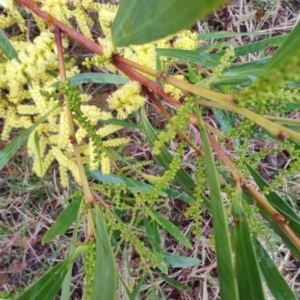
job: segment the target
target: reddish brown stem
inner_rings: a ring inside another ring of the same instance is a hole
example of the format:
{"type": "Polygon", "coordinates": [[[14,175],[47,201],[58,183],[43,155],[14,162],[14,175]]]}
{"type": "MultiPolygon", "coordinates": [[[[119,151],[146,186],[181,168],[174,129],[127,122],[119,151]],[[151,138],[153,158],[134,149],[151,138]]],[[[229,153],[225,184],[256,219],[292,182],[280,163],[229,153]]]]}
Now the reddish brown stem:
{"type": "Polygon", "coordinates": [[[46,12],[41,10],[39,5],[31,0],[15,0],[19,3],[23,5],[33,12],[45,21],[51,30],[53,30],[57,27],[60,28],[61,32],[65,33],[71,38],[79,43],[84,46],[91,51],[100,55],[104,54],[103,53],[101,46],[82,35],[80,33],[73,29],[65,25],[46,12]]]}
{"type": "MultiPolygon", "coordinates": [[[[78,144],[75,133],[73,120],[72,113],[69,102],[68,97],[64,95],[67,116],[68,120],[69,136],[70,141],[72,145],[80,177],[85,200],[88,203],[94,203],[94,198],[91,192],[84,168],[82,162],[78,144]]],[[[66,75],[64,61],[63,49],[62,45],[61,30],[58,26],[54,30],[55,35],[55,39],[57,47],[60,75],[61,81],[65,83],[66,81],[66,75]]]]}

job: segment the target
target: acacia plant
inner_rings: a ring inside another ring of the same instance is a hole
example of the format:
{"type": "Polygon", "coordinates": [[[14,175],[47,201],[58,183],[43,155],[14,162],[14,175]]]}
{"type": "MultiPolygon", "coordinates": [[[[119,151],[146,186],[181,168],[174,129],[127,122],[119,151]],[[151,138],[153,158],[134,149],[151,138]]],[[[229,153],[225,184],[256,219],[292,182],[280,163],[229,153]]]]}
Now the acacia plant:
{"type": "MultiPolygon", "coordinates": [[[[295,258],[300,259],[300,219],[294,206],[281,196],[281,186],[287,178],[293,180],[298,174],[300,133],[297,129],[298,121],[285,117],[286,113],[299,106],[300,52],[300,24],[291,34],[257,42],[251,49],[224,45],[214,55],[199,47],[200,34],[186,29],[226,1],[218,0],[195,1],[167,0],[121,0],[119,5],[104,4],[95,1],[57,0],[3,0],[3,12],[0,16],[1,39],[0,48],[0,87],[1,91],[0,116],[3,120],[2,140],[14,140],[0,152],[0,169],[4,166],[26,139],[28,155],[33,159],[33,171],[42,178],[50,165],[57,161],[61,186],[66,187],[71,177],[78,185],[70,203],[42,239],[45,243],[64,233],[75,219],[75,228],[86,223],[86,237],[83,243],[77,242],[77,231],[74,230],[69,256],[50,270],[19,296],[18,299],[53,299],[62,285],[61,299],[70,299],[71,265],[84,253],[84,299],[116,299],[121,289],[130,300],[137,297],[144,282],[149,281],[152,299],[164,299],[163,290],[153,282],[155,275],[179,289],[185,290],[189,287],[167,276],[170,264],[180,258],[165,251],[161,233],[170,235],[184,248],[193,249],[201,237],[201,208],[210,211],[213,219],[213,248],[216,254],[221,299],[265,299],[264,281],[275,299],[297,299],[261,243],[271,230],[286,246],[295,258]],[[145,170],[151,161],[136,161],[121,154],[131,138],[121,133],[123,127],[136,128],[145,134],[161,176],[149,175],[145,170]],[[289,153],[291,163],[268,183],[256,171],[261,159],[272,153],[279,153],[284,150],[289,153]],[[133,247],[138,255],[141,280],[138,284],[123,276],[116,266],[115,257],[128,246],[133,247]],[[173,198],[186,204],[184,215],[193,220],[191,231],[184,233],[163,213],[173,198]],[[253,51],[259,51],[269,44],[282,45],[272,58],[263,58],[257,65],[253,74],[250,64],[236,64],[235,58],[253,51]],[[104,101],[94,101],[92,93],[84,93],[82,87],[86,82],[118,86],[104,101]],[[150,123],[145,104],[152,103],[168,122],[164,130],[159,131],[150,123]],[[277,146],[259,153],[250,151],[249,146],[253,137],[271,141],[277,146]],[[89,51],[83,59],[76,59],[68,54],[68,49],[75,41],[89,51]],[[183,158],[187,149],[194,151],[196,157],[192,171],[185,170],[183,158]],[[32,40],[26,36],[28,18],[35,18],[35,31],[32,40]],[[4,32],[13,24],[18,24],[20,34],[8,38],[4,32]],[[208,111],[212,111],[220,126],[214,127],[204,118],[208,111]],[[171,141],[176,141],[177,148],[171,153],[168,147],[171,141]],[[26,130],[14,139],[13,131],[22,128],[26,130]],[[135,115],[140,124],[133,124],[135,115]],[[167,102],[172,109],[165,108],[167,102]]],[[[196,266],[200,261],[190,258],[186,266],[196,266]]]]}

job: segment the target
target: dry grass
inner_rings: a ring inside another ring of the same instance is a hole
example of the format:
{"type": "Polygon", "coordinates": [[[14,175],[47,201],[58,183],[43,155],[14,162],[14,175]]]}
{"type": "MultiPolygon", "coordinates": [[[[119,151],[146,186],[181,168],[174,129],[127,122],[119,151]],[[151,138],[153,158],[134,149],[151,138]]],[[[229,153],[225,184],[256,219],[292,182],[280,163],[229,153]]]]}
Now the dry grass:
{"type": "MultiPolygon", "coordinates": [[[[49,171],[47,177],[42,180],[36,177],[30,170],[30,160],[26,155],[25,151],[20,150],[11,162],[0,172],[0,298],[5,298],[3,292],[9,293],[22,290],[43,274],[51,267],[66,257],[69,249],[72,228],[63,236],[46,245],[41,245],[42,236],[55,220],[60,212],[66,205],[66,198],[74,191],[74,186],[70,186],[67,190],[62,190],[57,182],[57,175],[55,165],[49,171]]],[[[299,12],[300,6],[300,1],[264,1],[260,0],[252,1],[240,0],[228,5],[221,9],[205,20],[197,23],[197,30],[201,33],[210,31],[223,30],[234,32],[270,31],[270,35],[276,35],[289,32],[300,18],[299,12]]],[[[163,290],[167,299],[198,300],[219,299],[219,292],[215,253],[211,249],[212,218],[206,211],[202,209],[203,223],[203,235],[201,239],[192,241],[194,247],[192,251],[182,252],[173,238],[168,235],[162,236],[165,250],[171,253],[200,259],[200,264],[193,268],[170,268],[170,277],[191,287],[191,291],[181,291],[166,283],[158,277],[154,278],[154,285],[163,290]]],[[[281,245],[280,249],[270,249],[277,263],[293,290],[300,294],[299,272],[299,264],[285,247],[281,245]]],[[[139,281],[142,271],[139,267],[139,259],[133,247],[125,246],[117,256],[117,263],[124,280],[128,284],[139,281]]],[[[140,132],[124,130],[122,134],[131,136],[133,144],[126,149],[126,155],[134,156],[136,160],[148,160],[152,157],[145,138],[140,132]]],[[[189,232],[192,220],[184,218],[180,212],[185,211],[185,204],[175,200],[168,204],[168,214],[172,220],[176,221],[182,232],[189,232]]],[[[274,169],[283,168],[288,162],[288,157],[281,157],[277,156],[265,161],[261,166],[261,172],[266,178],[272,176],[274,169]]],[[[82,291],[81,277],[82,273],[82,265],[79,261],[75,266],[73,272],[73,284],[78,285],[71,299],[81,299],[82,291]]],[[[165,120],[150,103],[147,108],[149,119],[158,128],[164,128],[165,120]]],[[[186,152],[184,159],[186,169],[194,169],[195,152],[191,150],[186,152]]],[[[151,299],[151,285],[146,280],[141,289],[140,299],[151,299]]],[[[242,45],[254,41],[259,37],[235,37],[227,41],[242,45]]],[[[299,182],[286,182],[286,191],[293,193],[299,189],[299,182]]],[[[255,53],[242,58],[246,61],[258,59],[262,53],[255,53]]],[[[264,142],[258,143],[254,141],[252,147],[259,150],[269,146],[264,142]]],[[[81,47],[73,46],[72,51],[73,56],[79,56],[83,53],[81,47]]],[[[157,172],[155,164],[148,166],[145,172],[157,172]]],[[[119,299],[127,299],[123,290],[120,286],[119,299]]],[[[84,228],[80,228],[80,236],[84,236],[84,228]]],[[[1,142],[0,149],[4,148],[5,144],[1,142]]],[[[92,90],[97,98],[97,90],[92,90]]]]}

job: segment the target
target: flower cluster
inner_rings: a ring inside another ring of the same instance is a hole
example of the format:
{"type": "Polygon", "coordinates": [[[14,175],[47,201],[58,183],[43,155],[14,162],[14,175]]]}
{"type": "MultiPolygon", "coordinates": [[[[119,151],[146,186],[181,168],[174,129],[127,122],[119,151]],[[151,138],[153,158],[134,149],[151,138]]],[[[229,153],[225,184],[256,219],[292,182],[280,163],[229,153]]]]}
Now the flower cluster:
{"type": "Polygon", "coordinates": [[[145,97],[140,95],[140,86],[138,82],[131,81],[110,95],[107,101],[110,109],[117,111],[117,117],[120,119],[125,119],[128,115],[142,107],[146,101],[145,97]]]}
{"type": "MultiPolygon", "coordinates": [[[[180,98],[183,94],[182,90],[181,90],[170,84],[165,84],[164,87],[164,91],[167,93],[171,94],[171,95],[175,100],[179,100],[180,98]]],[[[174,77],[182,81],[184,81],[184,76],[182,75],[175,75],[174,77]]]]}
{"type": "MultiPolygon", "coordinates": [[[[0,64],[0,87],[6,94],[2,97],[5,101],[0,101],[0,117],[5,120],[1,136],[4,140],[9,139],[12,129],[17,128],[28,128],[37,120],[51,110],[57,101],[57,93],[54,84],[59,81],[57,51],[52,32],[45,29],[45,24],[41,19],[33,15],[41,34],[30,42],[22,35],[10,40],[18,53],[18,57],[0,64]]],[[[102,172],[106,174],[110,173],[111,157],[109,148],[122,146],[130,141],[126,138],[102,140],[123,127],[112,125],[107,125],[99,128],[98,120],[107,120],[113,118],[113,114],[89,103],[91,96],[82,94],[69,87],[61,90],[71,99],[76,131],[75,133],[81,153],[83,162],[92,169],[97,169],[101,164],[102,172]]],[[[74,157],[72,146],[69,140],[69,125],[65,106],[63,105],[54,111],[42,125],[38,126],[28,140],[28,153],[33,159],[33,171],[39,176],[43,176],[51,164],[55,161],[59,162],[60,180],[63,187],[67,186],[70,172],[79,184],[80,178],[74,157]]],[[[49,13],[62,22],[71,27],[71,19],[75,19],[81,32],[88,38],[92,38],[91,28],[94,22],[90,13],[97,13],[103,37],[97,39],[103,50],[103,55],[94,57],[84,63],[89,67],[93,64],[100,67],[105,66],[111,73],[117,70],[108,63],[113,51],[110,32],[112,22],[116,14],[117,6],[90,1],[66,0],[40,0],[41,9],[49,13]]],[[[187,30],[156,42],[138,46],[131,46],[120,50],[124,57],[148,67],[155,68],[157,63],[156,47],[168,48],[173,47],[188,49],[194,49],[198,43],[197,35],[187,30]]],[[[118,119],[124,119],[144,105],[146,100],[140,93],[140,85],[136,82],[130,82],[110,95],[107,100],[108,105],[111,110],[116,111],[118,119]]],[[[26,30],[25,21],[13,2],[9,0],[10,4],[5,7],[5,13],[0,14],[0,28],[5,28],[17,22],[22,32],[26,30]]],[[[80,73],[75,59],[71,59],[66,55],[65,65],[68,78],[80,73]]],[[[182,91],[165,84],[165,90],[177,99],[182,95],[182,91]]],[[[64,48],[68,47],[68,41],[64,38],[63,43],[64,48]]],[[[167,58],[162,61],[167,62],[167,58]]]]}
{"type": "MultiPolygon", "coordinates": [[[[30,43],[20,42],[12,42],[18,52],[19,58],[0,64],[0,89],[7,91],[0,103],[0,117],[4,119],[4,124],[1,136],[2,140],[7,140],[14,128],[29,128],[34,122],[47,113],[56,105],[58,98],[53,85],[58,81],[58,65],[55,45],[52,32],[44,31],[30,43]]],[[[65,105],[61,106],[51,113],[45,122],[37,127],[29,137],[27,146],[29,155],[33,158],[33,171],[42,178],[50,165],[56,160],[59,164],[60,182],[63,187],[68,186],[70,172],[80,185],[80,178],[74,156],[72,146],[69,140],[69,127],[65,105]]],[[[74,109],[78,112],[75,119],[76,127],[76,135],[82,155],[83,162],[93,169],[98,168],[100,161],[104,172],[109,174],[110,166],[109,154],[100,156],[99,143],[89,142],[91,140],[98,140],[121,129],[123,127],[110,125],[99,128],[98,121],[110,119],[113,117],[111,113],[100,109],[94,105],[88,105],[91,97],[85,94],[79,94],[77,88],[69,93],[73,97],[74,109]]],[[[128,139],[120,138],[113,140],[107,140],[102,149],[107,149],[128,143],[128,139]]],[[[68,77],[78,74],[78,68],[73,66],[75,61],[70,58],[66,64],[68,77]]],[[[63,46],[67,46],[66,41],[63,46]]]]}

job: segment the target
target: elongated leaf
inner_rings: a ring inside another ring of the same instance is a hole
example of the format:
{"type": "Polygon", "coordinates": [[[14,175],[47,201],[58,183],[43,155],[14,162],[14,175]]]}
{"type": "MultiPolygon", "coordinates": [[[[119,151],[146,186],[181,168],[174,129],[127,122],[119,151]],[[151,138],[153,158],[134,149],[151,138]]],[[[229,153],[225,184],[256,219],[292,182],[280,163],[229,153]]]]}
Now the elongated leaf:
{"type": "Polygon", "coordinates": [[[243,64],[235,65],[229,68],[222,74],[222,78],[217,80],[212,85],[217,86],[223,84],[230,84],[234,85],[239,84],[245,86],[247,86],[256,80],[267,63],[270,59],[271,58],[267,57],[256,61],[243,64]]]}
{"type": "Polygon", "coordinates": [[[150,210],[149,213],[151,217],[167,231],[177,240],[184,245],[189,248],[192,249],[192,245],[191,244],[184,234],[172,223],[156,211],[154,210],[150,210]]]}
{"type": "MultiPolygon", "coordinates": [[[[263,209],[258,206],[259,213],[262,215],[265,220],[269,223],[271,227],[277,235],[281,238],[283,242],[289,249],[296,258],[300,260],[300,252],[296,247],[290,240],[285,233],[278,225],[263,209]]],[[[252,206],[255,202],[252,198],[248,193],[243,192],[243,198],[252,206]]],[[[233,186],[234,186],[234,181],[223,173],[224,172],[219,171],[229,183],[233,186]]]]}
{"type": "MultiPolygon", "coordinates": [[[[92,178],[101,182],[111,183],[115,185],[121,184],[126,186],[129,190],[137,192],[146,193],[152,189],[153,189],[153,185],[144,183],[140,181],[124,176],[116,175],[111,174],[105,175],[99,170],[91,171],[86,168],[86,173],[92,178]]],[[[184,193],[180,193],[174,190],[169,189],[165,189],[162,193],[162,196],[167,196],[173,197],[177,199],[179,199],[185,202],[191,202],[192,200],[193,199],[184,193]]]]}
{"type": "MultiPolygon", "coordinates": [[[[285,233],[278,225],[264,210],[259,207],[258,206],[259,212],[262,216],[263,216],[265,220],[267,220],[271,227],[278,236],[282,238],[282,242],[286,245],[295,257],[300,260],[300,252],[297,248],[290,240],[285,233]]],[[[248,203],[253,204],[254,202],[251,196],[245,193],[244,192],[243,197],[248,203]]]]}
{"type": "MultiPolygon", "coordinates": [[[[59,300],[69,300],[71,297],[71,290],[70,292],[72,277],[72,267],[70,267],[70,268],[67,273],[67,274],[64,279],[62,286],[61,299],[59,300]]],[[[69,255],[71,255],[75,252],[79,226],[80,225],[81,215],[79,211],[78,211],[72,236],[69,252],[69,255]]]]}
{"type": "Polygon", "coordinates": [[[166,264],[163,260],[163,256],[162,252],[161,241],[157,223],[149,221],[145,216],[143,219],[143,221],[146,232],[147,237],[153,248],[155,256],[158,258],[159,262],[157,266],[157,268],[163,272],[164,274],[168,274],[168,268],[166,264]]]}
{"type": "Polygon", "coordinates": [[[37,131],[35,131],[34,136],[34,140],[36,148],[38,153],[39,163],[41,174],[42,172],[42,159],[41,155],[40,146],[39,135],[37,131]]]}
{"type": "Polygon", "coordinates": [[[42,117],[35,123],[16,138],[7,146],[2,150],[0,152],[0,170],[1,170],[14,154],[22,145],[31,133],[35,130],[38,125],[45,121],[50,114],[58,107],[62,104],[58,103],[47,113],[42,117]]]}
{"type": "MultiPolygon", "coordinates": [[[[267,39],[245,45],[239,47],[235,47],[234,50],[236,56],[246,55],[247,54],[259,51],[264,50],[266,46],[271,45],[275,46],[279,46],[285,39],[288,35],[281,35],[273,37],[267,39]]],[[[225,51],[222,51],[218,52],[218,55],[222,55],[226,52],[225,51]]]]}
{"type": "Polygon", "coordinates": [[[289,58],[293,56],[299,55],[300,45],[300,22],[299,22],[291,33],[290,33],[281,46],[276,52],[268,64],[264,69],[262,75],[266,75],[266,76],[270,73],[272,69],[277,68],[281,65],[284,65],[289,58]]]}
{"type": "Polygon", "coordinates": [[[242,33],[232,32],[222,31],[218,31],[216,32],[204,33],[199,35],[199,39],[203,40],[210,39],[222,39],[230,37],[245,36],[252,36],[267,35],[271,33],[269,32],[248,32],[242,33]]]}
{"type": "Polygon", "coordinates": [[[116,271],[115,260],[105,225],[103,221],[102,213],[99,207],[96,207],[94,210],[95,221],[96,225],[96,254],[94,276],[94,280],[92,290],[92,300],[117,300],[117,275],[116,271]]]}
{"type": "MultiPolygon", "coordinates": [[[[212,110],[215,116],[223,131],[226,133],[232,130],[232,127],[233,129],[235,125],[234,125],[236,117],[233,113],[227,112],[219,109],[215,109],[213,108],[212,110]]],[[[234,142],[237,147],[239,146],[239,140],[240,139],[236,138],[232,140],[234,141],[234,142]]]]}
{"type": "Polygon", "coordinates": [[[158,273],[159,276],[166,282],[177,289],[178,289],[186,291],[190,290],[191,288],[183,284],[182,284],[176,280],[165,275],[161,273],[158,273]]]}
{"type": "Polygon", "coordinates": [[[145,277],[143,276],[142,276],[139,282],[134,290],[132,294],[134,299],[137,299],[138,294],[145,281],[145,277]]]}
{"type": "Polygon", "coordinates": [[[159,0],[121,0],[117,14],[112,26],[112,38],[114,45],[118,47],[127,46],[130,44],[142,44],[156,40],[190,27],[199,19],[211,12],[225,1],[221,0],[201,0],[203,1],[193,0],[186,1],[178,0],[159,0]]]}
{"type": "Polygon", "coordinates": [[[232,232],[232,242],[235,255],[236,277],[237,275],[238,286],[240,299],[249,300],[265,299],[263,288],[256,256],[252,242],[252,239],[246,215],[241,205],[242,191],[239,187],[236,191],[235,198],[232,207],[232,212],[235,225],[232,232]]]}
{"type": "Polygon", "coordinates": [[[269,289],[273,295],[275,300],[296,300],[298,299],[288,285],[286,281],[281,274],[271,258],[269,256],[265,249],[262,246],[255,236],[253,240],[256,250],[256,255],[258,259],[258,263],[263,275],[269,289]]]}
{"type": "Polygon", "coordinates": [[[129,82],[129,79],[121,76],[111,74],[95,73],[82,73],[84,74],[79,74],[72,77],[68,78],[72,85],[76,85],[77,86],[84,83],[90,83],[111,84],[125,84],[129,82]]]}
{"type": "Polygon", "coordinates": [[[200,130],[203,143],[208,173],[208,180],[210,188],[211,210],[212,208],[214,237],[216,246],[216,253],[220,286],[220,291],[222,300],[235,300],[239,299],[237,287],[237,283],[232,258],[233,257],[229,238],[228,227],[223,206],[218,176],[209,142],[204,123],[197,108],[197,114],[199,121],[200,130]]]}
{"type": "Polygon", "coordinates": [[[55,222],[46,233],[42,239],[42,243],[43,245],[51,241],[58,235],[63,235],[67,230],[75,219],[78,213],[79,208],[82,200],[82,196],[78,196],[62,211],[58,217],[55,222]]]}
{"type": "Polygon", "coordinates": [[[196,266],[198,263],[199,265],[199,260],[194,258],[184,256],[174,255],[170,253],[166,252],[163,252],[164,261],[169,264],[173,266],[178,267],[184,268],[196,266]]]}
{"type": "MultiPolygon", "coordinates": [[[[282,199],[276,192],[270,192],[265,196],[268,200],[276,210],[289,220],[289,225],[295,232],[299,237],[300,235],[300,218],[296,212],[289,206],[287,202],[282,199]]],[[[268,183],[249,165],[247,165],[248,169],[256,182],[260,188],[260,189],[264,189],[265,187],[269,187],[268,183]]]]}
{"type": "Polygon", "coordinates": [[[145,217],[143,218],[143,222],[146,232],[147,236],[153,248],[154,249],[159,253],[163,252],[162,251],[160,235],[157,227],[155,222],[151,222],[145,217]]]}
{"type": "Polygon", "coordinates": [[[169,49],[157,48],[156,51],[157,55],[162,56],[164,56],[177,59],[181,61],[185,61],[190,62],[204,66],[208,68],[213,68],[217,66],[219,64],[221,56],[220,55],[216,55],[208,54],[198,50],[193,50],[173,49],[169,49]]]}
{"type": "Polygon", "coordinates": [[[54,299],[69,269],[80,254],[82,254],[85,250],[85,246],[81,245],[75,251],[75,252],[63,261],[51,269],[42,277],[37,281],[22,294],[16,299],[21,300],[26,300],[30,299],[31,300],[49,299],[54,299]]]}
{"type": "MultiPolygon", "coordinates": [[[[129,82],[129,79],[121,76],[111,74],[97,73],[83,73],[71,77],[69,78],[68,79],[72,85],[78,86],[85,83],[90,83],[109,84],[125,84],[129,82]]],[[[57,87],[59,86],[59,82],[55,82],[52,86],[57,87]]]]}
{"type": "Polygon", "coordinates": [[[0,51],[10,60],[15,59],[13,58],[18,59],[18,54],[17,52],[12,45],[7,37],[1,29],[0,31],[0,51]]]}
{"type": "Polygon", "coordinates": [[[143,222],[146,232],[146,234],[154,250],[154,255],[158,258],[160,262],[158,263],[157,268],[163,272],[164,274],[168,274],[168,270],[167,266],[163,260],[162,248],[161,243],[160,234],[158,228],[158,226],[156,222],[150,221],[145,217],[143,218],[143,222]]]}
{"type": "Polygon", "coordinates": [[[130,291],[127,286],[126,283],[125,283],[119,273],[118,276],[118,277],[124,289],[129,300],[135,300],[135,299],[130,291]]]}

